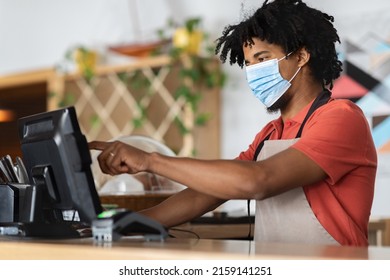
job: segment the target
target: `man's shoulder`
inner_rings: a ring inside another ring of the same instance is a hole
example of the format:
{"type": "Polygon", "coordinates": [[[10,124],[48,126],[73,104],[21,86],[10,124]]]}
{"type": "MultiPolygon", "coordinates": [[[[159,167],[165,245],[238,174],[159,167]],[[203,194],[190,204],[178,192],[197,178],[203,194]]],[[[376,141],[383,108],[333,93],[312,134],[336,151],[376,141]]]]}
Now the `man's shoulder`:
{"type": "Polygon", "coordinates": [[[355,103],[348,99],[338,98],[340,99],[331,99],[326,105],[333,108],[342,108],[340,109],[350,108],[355,109],[360,111],[360,107],[355,103]]]}
{"type": "Polygon", "coordinates": [[[360,107],[350,100],[346,99],[331,99],[328,103],[318,109],[318,111],[319,115],[326,114],[337,115],[341,117],[364,117],[364,114],[360,107]]]}

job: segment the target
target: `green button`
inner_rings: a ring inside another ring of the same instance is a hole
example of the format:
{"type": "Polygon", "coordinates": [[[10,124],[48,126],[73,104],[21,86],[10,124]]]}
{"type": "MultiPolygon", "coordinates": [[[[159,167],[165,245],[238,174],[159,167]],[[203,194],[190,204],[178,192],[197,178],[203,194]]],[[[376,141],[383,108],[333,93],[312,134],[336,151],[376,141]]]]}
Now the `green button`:
{"type": "Polygon", "coordinates": [[[115,210],[106,210],[108,211],[104,211],[99,214],[98,213],[98,218],[107,218],[111,217],[117,213],[117,211],[115,210]]]}

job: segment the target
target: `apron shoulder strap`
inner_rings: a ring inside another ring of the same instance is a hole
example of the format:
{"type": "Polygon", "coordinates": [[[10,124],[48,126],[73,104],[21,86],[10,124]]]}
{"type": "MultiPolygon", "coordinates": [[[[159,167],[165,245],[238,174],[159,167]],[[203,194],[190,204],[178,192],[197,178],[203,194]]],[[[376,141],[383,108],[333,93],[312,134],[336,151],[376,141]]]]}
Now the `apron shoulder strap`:
{"type": "Polygon", "coordinates": [[[266,136],[259,144],[257,147],[253,157],[253,161],[257,161],[257,158],[261,150],[264,145],[264,142],[268,140],[269,140],[270,137],[274,130],[266,136]]]}

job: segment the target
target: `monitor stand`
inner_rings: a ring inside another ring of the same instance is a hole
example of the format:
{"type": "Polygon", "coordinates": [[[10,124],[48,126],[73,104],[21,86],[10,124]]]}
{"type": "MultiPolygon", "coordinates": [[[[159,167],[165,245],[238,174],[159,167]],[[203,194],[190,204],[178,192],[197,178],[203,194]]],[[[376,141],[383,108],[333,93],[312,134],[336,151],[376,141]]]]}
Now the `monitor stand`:
{"type": "Polygon", "coordinates": [[[73,238],[88,237],[92,236],[90,226],[78,221],[68,220],[63,220],[62,214],[52,211],[46,212],[38,205],[42,205],[42,194],[37,186],[25,184],[11,183],[6,184],[0,184],[0,235],[27,237],[60,238],[73,238]],[[45,218],[50,216],[50,220],[45,218]]]}
{"type": "Polygon", "coordinates": [[[6,236],[25,237],[34,237],[54,239],[72,238],[91,237],[92,233],[91,229],[88,225],[78,222],[66,222],[53,224],[35,223],[34,222],[30,223],[10,222],[12,223],[0,223],[0,235],[6,236]]]}

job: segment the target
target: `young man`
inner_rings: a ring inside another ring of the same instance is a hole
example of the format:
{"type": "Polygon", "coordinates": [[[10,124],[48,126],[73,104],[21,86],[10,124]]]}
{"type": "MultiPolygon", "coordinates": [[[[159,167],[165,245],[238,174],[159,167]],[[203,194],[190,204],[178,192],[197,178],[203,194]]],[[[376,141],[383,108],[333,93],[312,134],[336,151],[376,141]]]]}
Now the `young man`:
{"type": "Polygon", "coordinates": [[[267,124],[256,136],[252,144],[234,160],[200,160],[188,158],[173,158],[154,153],[147,153],[119,142],[90,142],[90,148],[102,151],[98,159],[102,171],[113,175],[123,173],[152,172],[184,184],[188,188],[155,207],[142,212],[169,227],[183,223],[210,211],[230,199],[256,199],[255,240],[265,242],[289,242],[367,246],[367,228],[372,203],[377,162],[375,149],[367,122],[361,110],[348,100],[335,100],[330,97],[332,82],[340,75],[341,65],[334,48],[339,38],[332,24],[333,18],[297,0],[276,0],[272,2],[267,1],[252,16],[236,25],[228,26],[218,40],[216,51],[224,63],[229,55],[229,61],[245,68],[249,85],[256,97],[262,101],[269,111],[280,111],[281,117],[267,124]]]}

